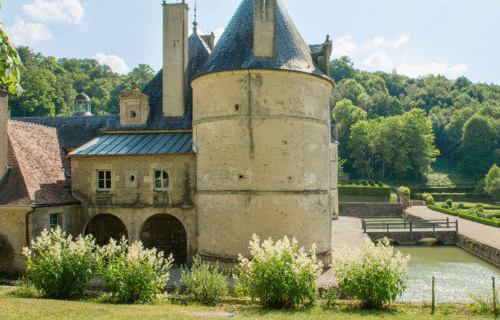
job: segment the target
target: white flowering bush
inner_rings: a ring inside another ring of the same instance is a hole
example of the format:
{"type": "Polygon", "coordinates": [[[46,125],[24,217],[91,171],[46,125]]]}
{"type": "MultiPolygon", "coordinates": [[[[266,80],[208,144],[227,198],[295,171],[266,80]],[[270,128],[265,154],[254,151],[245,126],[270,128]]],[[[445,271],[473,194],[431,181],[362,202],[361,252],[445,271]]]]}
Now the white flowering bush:
{"type": "Polygon", "coordinates": [[[114,299],[119,302],[151,301],[165,286],[169,276],[168,271],[172,265],[173,259],[171,254],[167,260],[163,256],[163,251],[157,252],[156,248],[150,249],[145,249],[141,241],[137,241],[129,246],[126,239],[122,238],[119,244],[112,238],[109,244],[98,249],[99,254],[98,269],[103,285],[104,290],[112,294],[114,299]]]}
{"type": "Polygon", "coordinates": [[[95,247],[95,241],[90,235],[84,238],[80,236],[73,240],[71,235],[68,236],[58,227],[50,232],[45,229],[31,244],[31,249],[26,247],[22,250],[27,259],[26,277],[36,288],[48,296],[54,298],[63,299],[83,295],[87,284],[94,276],[96,269],[96,256],[93,251],[95,247]]]}
{"type": "Polygon", "coordinates": [[[228,292],[227,284],[228,285],[226,276],[218,270],[218,266],[212,267],[207,264],[202,262],[200,256],[196,255],[194,258],[193,264],[190,270],[184,271],[183,269],[182,281],[186,287],[186,294],[192,297],[194,300],[207,305],[216,305],[222,297],[227,296],[228,292]]]}
{"type": "Polygon", "coordinates": [[[408,278],[408,274],[406,269],[411,256],[403,257],[400,251],[394,254],[394,249],[389,243],[387,237],[376,245],[367,238],[361,248],[353,251],[349,250],[345,247],[341,252],[336,252],[334,259],[335,261],[334,267],[337,279],[342,290],[345,294],[353,298],[360,300],[364,308],[371,309],[377,309],[382,307],[386,303],[393,301],[404,292],[408,278]]]}
{"type": "Polygon", "coordinates": [[[291,242],[286,236],[274,243],[272,239],[263,241],[262,246],[258,237],[254,234],[249,247],[254,260],[245,259],[240,253],[238,267],[239,275],[237,282],[236,292],[242,296],[249,296],[253,299],[258,298],[263,306],[277,309],[288,308],[301,305],[310,306],[315,303],[317,296],[317,291],[315,280],[320,276],[322,269],[321,263],[317,261],[315,253],[315,244],[311,249],[311,256],[307,255],[304,248],[297,249],[298,242],[294,237],[291,242]]]}

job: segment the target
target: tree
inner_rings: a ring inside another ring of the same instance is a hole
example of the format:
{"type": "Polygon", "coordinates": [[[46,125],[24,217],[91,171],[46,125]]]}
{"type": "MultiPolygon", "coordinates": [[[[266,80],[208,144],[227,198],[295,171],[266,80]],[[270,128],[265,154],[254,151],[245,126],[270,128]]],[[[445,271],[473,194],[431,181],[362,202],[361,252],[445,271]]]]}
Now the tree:
{"type": "Polygon", "coordinates": [[[375,155],[377,151],[376,136],[378,135],[376,121],[373,120],[369,121],[363,120],[355,123],[352,127],[348,144],[348,148],[351,152],[350,156],[354,159],[353,167],[365,173],[368,180],[374,180],[374,167],[375,155]]]}
{"type": "Polygon", "coordinates": [[[352,79],[356,75],[357,71],[353,66],[353,62],[351,60],[348,56],[342,56],[341,58],[333,60],[330,64],[331,76],[335,83],[339,83],[342,79],[352,79]]]}
{"type": "Polygon", "coordinates": [[[362,94],[365,93],[365,89],[356,80],[352,79],[344,79],[336,86],[332,93],[331,100],[333,108],[339,102],[345,99],[349,100],[356,106],[360,106],[360,101],[359,99],[362,94]]]}
{"type": "Polygon", "coordinates": [[[345,99],[337,103],[332,113],[333,118],[337,122],[338,126],[338,138],[341,143],[339,147],[339,153],[344,154],[347,150],[348,142],[350,138],[350,134],[351,126],[357,122],[361,120],[365,120],[367,117],[367,113],[359,107],[354,106],[350,100],[345,99]]]}
{"type": "MultiPolygon", "coordinates": [[[[19,83],[20,81],[20,73],[19,68],[21,65],[21,61],[16,49],[15,45],[10,41],[8,36],[3,28],[3,24],[0,20],[0,88],[3,87],[10,93],[15,94],[22,93],[22,88],[19,83]]],[[[1,2],[0,4],[0,10],[1,8],[1,2]]]]}
{"type": "Polygon", "coordinates": [[[468,120],[464,127],[463,134],[459,150],[460,151],[462,160],[459,164],[459,168],[465,173],[472,176],[484,176],[488,170],[493,164],[494,161],[493,152],[497,144],[495,134],[488,119],[477,115],[468,120]]]}
{"type": "Polygon", "coordinates": [[[500,198],[500,169],[495,163],[490,169],[485,179],[485,190],[487,194],[494,198],[500,198]]]}

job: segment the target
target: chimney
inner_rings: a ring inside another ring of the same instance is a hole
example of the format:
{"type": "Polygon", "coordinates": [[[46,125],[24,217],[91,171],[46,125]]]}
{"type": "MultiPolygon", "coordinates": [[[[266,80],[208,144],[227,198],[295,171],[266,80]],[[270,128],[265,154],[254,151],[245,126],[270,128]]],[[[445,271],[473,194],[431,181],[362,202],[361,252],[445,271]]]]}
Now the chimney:
{"type": "Polygon", "coordinates": [[[254,59],[265,59],[276,60],[276,0],[254,0],[254,59]]]}
{"type": "Polygon", "coordinates": [[[0,183],[4,177],[7,170],[8,152],[8,137],[7,128],[9,115],[8,102],[8,93],[0,89],[0,183]]]}
{"type": "Polygon", "coordinates": [[[188,84],[187,70],[188,56],[188,6],[184,0],[179,4],[168,4],[163,1],[163,112],[165,117],[183,117],[185,107],[186,95],[188,84]]]}

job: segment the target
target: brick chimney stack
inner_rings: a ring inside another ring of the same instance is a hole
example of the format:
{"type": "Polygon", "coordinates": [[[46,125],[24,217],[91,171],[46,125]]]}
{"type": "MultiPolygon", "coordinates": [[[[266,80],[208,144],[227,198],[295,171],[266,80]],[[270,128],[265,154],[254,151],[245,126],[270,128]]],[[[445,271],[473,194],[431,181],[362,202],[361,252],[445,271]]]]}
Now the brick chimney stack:
{"type": "Polygon", "coordinates": [[[254,0],[254,59],[263,59],[276,60],[276,0],[254,0]]]}
{"type": "Polygon", "coordinates": [[[187,68],[188,58],[188,5],[183,0],[182,3],[172,4],[163,3],[163,112],[165,117],[180,117],[184,116],[185,103],[188,84],[187,68]]]}
{"type": "Polygon", "coordinates": [[[7,127],[9,115],[8,102],[8,93],[0,89],[0,182],[5,174],[7,169],[8,147],[8,142],[7,127]]]}

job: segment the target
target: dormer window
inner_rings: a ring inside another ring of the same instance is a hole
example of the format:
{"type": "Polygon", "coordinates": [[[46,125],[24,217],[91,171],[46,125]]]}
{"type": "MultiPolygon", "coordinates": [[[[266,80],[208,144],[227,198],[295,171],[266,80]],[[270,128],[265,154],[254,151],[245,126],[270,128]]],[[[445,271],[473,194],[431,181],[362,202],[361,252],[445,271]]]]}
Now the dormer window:
{"type": "Polygon", "coordinates": [[[97,188],[98,191],[111,191],[111,171],[98,171],[97,188]]]}
{"type": "Polygon", "coordinates": [[[167,171],[155,171],[155,177],[154,186],[154,190],[159,191],[163,191],[168,190],[169,186],[169,176],[167,171]]]}

